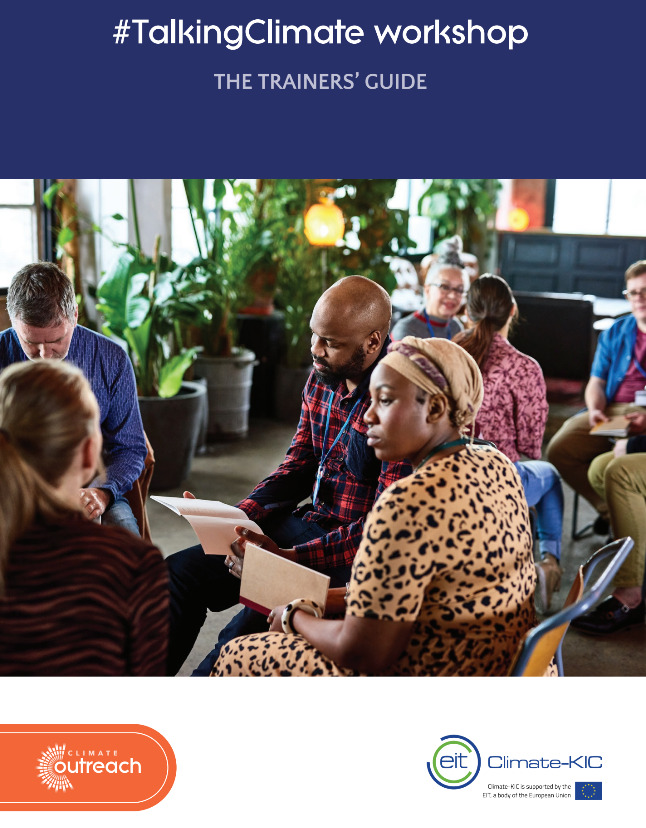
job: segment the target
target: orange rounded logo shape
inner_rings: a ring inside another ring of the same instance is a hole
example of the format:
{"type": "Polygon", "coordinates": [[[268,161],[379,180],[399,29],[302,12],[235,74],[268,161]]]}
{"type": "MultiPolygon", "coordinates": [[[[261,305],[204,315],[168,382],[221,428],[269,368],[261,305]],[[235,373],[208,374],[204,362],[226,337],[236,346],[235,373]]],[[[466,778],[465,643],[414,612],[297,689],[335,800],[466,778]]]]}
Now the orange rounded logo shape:
{"type": "Polygon", "coordinates": [[[156,731],[143,725],[0,725],[0,806],[0,810],[143,810],[151,807],[163,799],[172,787],[176,772],[176,761],[171,745],[156,731]]]}

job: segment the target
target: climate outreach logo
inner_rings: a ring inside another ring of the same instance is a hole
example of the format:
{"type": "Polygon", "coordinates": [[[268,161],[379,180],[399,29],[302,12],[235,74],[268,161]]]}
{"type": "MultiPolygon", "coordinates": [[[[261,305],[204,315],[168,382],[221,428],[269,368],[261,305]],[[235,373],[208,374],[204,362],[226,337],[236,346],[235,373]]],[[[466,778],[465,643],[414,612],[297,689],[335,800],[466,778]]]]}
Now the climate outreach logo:
{"type": "Polygon", "coordinates": [[[63,791],[74,788],[66,774],[65,753],[66,745],[56,745],[53,747],[49,747],[42,753],[37,766],[38,774],[42,783],[50,789],[58,791],[63,791]]]}
{"type": "Polygon", "coordinates": [[[480,753],[474,743],[465,737],[458,735],[448,735],[441,738],[441,743],[434,752],[432,761],[427,762],[427,768],[430,775],[437,784],[447,789],[458,789],[463,788],[472,783],[478,775],[481,765],[480,753]]]}

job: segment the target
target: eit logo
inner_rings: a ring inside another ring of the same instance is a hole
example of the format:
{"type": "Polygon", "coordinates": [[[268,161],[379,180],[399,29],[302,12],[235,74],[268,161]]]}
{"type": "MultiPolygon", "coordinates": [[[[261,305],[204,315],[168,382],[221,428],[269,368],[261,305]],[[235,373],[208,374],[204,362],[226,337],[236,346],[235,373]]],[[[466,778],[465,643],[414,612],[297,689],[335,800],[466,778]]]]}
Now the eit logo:
{"type": "Polygon", "coordinates": [[[465,737],[457,735],[448,735],[441,738],[441,743],[434,752],[432,761],[427,762],[427,768],[430,775],[437,784],[445,788],[454,789],[464,788],[475,780],[480,770],[481,764],[480,754],[474,743],[465,737]]]}

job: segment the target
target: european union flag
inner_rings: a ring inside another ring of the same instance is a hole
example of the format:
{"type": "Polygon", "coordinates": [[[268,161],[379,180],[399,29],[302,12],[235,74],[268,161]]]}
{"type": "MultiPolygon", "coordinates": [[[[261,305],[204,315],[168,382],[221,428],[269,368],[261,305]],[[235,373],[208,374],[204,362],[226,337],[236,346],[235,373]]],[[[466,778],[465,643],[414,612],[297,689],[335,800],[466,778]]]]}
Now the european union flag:
{"type": "Polygon", "coordinates": [[[575,800],[602,800],[602,782],[575,782],[575,800]]]}

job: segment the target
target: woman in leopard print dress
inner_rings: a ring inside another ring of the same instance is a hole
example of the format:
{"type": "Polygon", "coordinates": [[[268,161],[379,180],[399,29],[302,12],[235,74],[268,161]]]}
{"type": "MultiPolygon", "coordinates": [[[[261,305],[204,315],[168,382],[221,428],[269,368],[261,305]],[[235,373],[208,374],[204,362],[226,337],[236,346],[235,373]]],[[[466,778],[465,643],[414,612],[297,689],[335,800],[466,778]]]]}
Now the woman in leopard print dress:
{"type": "MultiPolygon", "coordinates": [[[[482,398],[482,380],[476,364],[465,351],[447,340],[407,337],[392,348],[373,373],[370,386],[372,402],[366,414],[369,442],[382,462],[407,458],[417,467],[414,473],[387,488],[368,517],[348,588],[346,616],[341,620],[313,617],[307,604],[276,608],[270,616],[271,632],[237,638],[224,647],[212,673],[217,676],[376,675],[506,675],[520,639],[535,622],[533,603],[535,577],[528,512],[520,480],[511,462],[493,446],[471,442],[460,434],[474,420],[482,398]]],[[[249,532],[245,539],[257,542],[267,539],[249,532]]]]}

